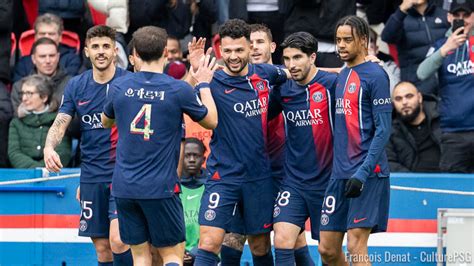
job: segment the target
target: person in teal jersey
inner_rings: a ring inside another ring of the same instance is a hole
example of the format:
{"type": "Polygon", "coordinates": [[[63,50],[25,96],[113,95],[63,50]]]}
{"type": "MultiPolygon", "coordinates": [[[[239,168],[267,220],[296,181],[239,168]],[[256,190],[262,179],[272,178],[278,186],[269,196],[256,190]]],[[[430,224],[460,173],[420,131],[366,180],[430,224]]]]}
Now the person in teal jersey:
{"type": "Polygon", "coordinates": [[[201,199],[204,189],[204,184],[208,176],[208,171],[203,166],[205,159],[204,153],[207,151],[202,141],[196,138],[186,138],[184,146],[183,166],[183,170],[181,178],[182,192],[180,195],[182,201],[184,213],[186,233],[186,239],[184,261],[184,265],[193,265],[199,240],[199,228],[198,217],[201,199]]]}

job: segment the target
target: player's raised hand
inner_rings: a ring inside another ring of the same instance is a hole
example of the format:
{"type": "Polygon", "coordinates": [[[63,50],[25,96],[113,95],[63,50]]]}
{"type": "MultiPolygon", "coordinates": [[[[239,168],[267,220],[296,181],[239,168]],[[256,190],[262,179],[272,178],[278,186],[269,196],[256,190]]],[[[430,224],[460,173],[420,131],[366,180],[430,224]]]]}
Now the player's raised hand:
{"type": "Polygon", "coordinates": [[[216,62],[216,58],[212,57],[208,54],[204,55],[206,56],[201,57],[197,71],[194,71],[192,68],[190,72],[191,72],[192,77],[197,81],[197,85],[198,84],[203,82],[210,83],[213,77],[214,73],[219,66],[216,62]]]}
{"type": "Polygon", "coordinates": [[[204,50],[206,41],[206,38],[202,38],[196,39],[196,37],[193,37],[192,41],[188,43],[188,48],[189,54],[188,56],[190,64],[192,68],[192,69],[196,71],[199,65],[199,61],[204,54],[204,50]]]}
{"type": "Polygon", "coordinates": [[[59,155],[57,154],[55,150],[49,147],[46,147],[44,150],[44,160],[46,169],[50,172],[59,172],[63,166],[60,159],[59,155]]]}

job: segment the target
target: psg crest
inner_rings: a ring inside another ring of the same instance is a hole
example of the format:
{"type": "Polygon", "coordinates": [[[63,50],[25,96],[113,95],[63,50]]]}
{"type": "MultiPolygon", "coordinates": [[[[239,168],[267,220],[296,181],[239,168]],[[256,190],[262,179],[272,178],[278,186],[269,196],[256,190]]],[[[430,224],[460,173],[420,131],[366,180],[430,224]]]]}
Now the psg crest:
{"type": "Polygon", "coordinates": [[[313,101],[316,102],[320,102],[322,101],[324,97],[322,93],[320,92],[315,92],[312,96],[313,101]]]}
{"type": "Polygon", "coordinates": [[[354,93],[356,90],[356,84],[354,83],[350,83],[349,87],[348,88],[348,92],[350,93],[354,93]]]}
{"type": "Polygon", "coordinates": [[[264,83],[263,81],[259,81],[256,85],[257,89],[261,91],[263,91],[265,88],[264,83]]]}
{"type": "Polygon", "coordinates": [[[204,213],[206,214],[204,215],[206,220],[211,221],[215,219],[216,215],[215,211],[213,210],[208,210],[204,213]]]}

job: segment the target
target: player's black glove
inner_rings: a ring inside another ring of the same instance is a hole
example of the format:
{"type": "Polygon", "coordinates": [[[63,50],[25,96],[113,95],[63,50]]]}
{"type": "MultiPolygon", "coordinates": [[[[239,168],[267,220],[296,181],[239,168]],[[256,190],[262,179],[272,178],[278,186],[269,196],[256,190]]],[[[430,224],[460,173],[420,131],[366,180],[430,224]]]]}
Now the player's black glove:
{"type": "Polygon", "coordinates": [[[355,178],[350,178],[347,182],[345,188],[345,194],[344,192],[345,197],[350,198],[354,198],[359,197],[363,189],[363,183],[359,180],[355,178]]]}

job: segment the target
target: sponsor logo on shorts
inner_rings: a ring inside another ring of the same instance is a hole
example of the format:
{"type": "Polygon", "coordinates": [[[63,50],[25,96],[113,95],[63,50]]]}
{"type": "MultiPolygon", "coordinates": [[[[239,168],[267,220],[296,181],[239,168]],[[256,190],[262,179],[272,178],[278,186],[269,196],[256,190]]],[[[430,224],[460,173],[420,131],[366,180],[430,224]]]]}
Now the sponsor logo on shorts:
{"type": "Polygon", "coordinates": [[[327,214],[323,214],[321,217],[321,225],[327,225],[329,222],[329,216],[327,214]]]}
{"type": "Polygon", "coordinates": [[[83,220],[81,220],[79,226],[79,230],[83,232],[87,230],[88,224],[87,226],[87,221],[83,220]]]}
{"type": "Polygon", "coordinates": [[[275,207],[273,213],[273,217],[277,217],[280,213],[281,212],[280,207],[276,206],[278,207],[275,207]]]}
{"type": "Polygon", "coordinates": [[[362,218],[358,219],[354,218],[353,222],[356,224],[361,222],[367,219],[365,216],[364,218],[362,218]]]}
{"type": "Polygon", "coordinates": [[[211,221],[215,219],[216,218],[216,214],[214,210],[208,210],[204,213],[206,214],[204,215],[206,220],[211,221]]]}
{"type": "Polygon", "coordinates": [[[272,223],[267,223],[269,224],[265,223],[263,226],[264,229],[267,229],[271,227],[272,225],[272,223]]]}

